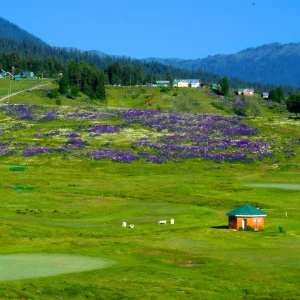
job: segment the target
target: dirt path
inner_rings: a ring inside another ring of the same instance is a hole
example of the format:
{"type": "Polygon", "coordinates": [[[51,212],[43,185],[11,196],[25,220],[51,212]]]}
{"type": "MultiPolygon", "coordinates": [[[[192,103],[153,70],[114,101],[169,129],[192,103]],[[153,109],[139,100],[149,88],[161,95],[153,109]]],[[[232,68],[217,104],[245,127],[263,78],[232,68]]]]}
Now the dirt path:
{"type": "Polygon", "coordinates": [[[47,84],[38,85],[31,88],[25,89],[11,94],[3,97],[1,99],[0,97],[0,102],[2,102],[10,98],[10,97],[14,97],[13,96],[23,92],[27,90],[32,90],[37,89],[44,86],[50,85],[52,83],[45,83],[47,84]]]}

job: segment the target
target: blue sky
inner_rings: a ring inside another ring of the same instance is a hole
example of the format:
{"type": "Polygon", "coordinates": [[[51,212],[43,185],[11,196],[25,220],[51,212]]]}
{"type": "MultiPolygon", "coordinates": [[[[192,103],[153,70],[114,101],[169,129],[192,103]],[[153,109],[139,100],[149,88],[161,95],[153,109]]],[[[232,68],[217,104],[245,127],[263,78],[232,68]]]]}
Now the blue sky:
{"type": "Polygon", "coordinates": [[[124,55],[138,58],[153,57],[194,59],[216,54],[227,54],[234,53],[249,47],[254,47],[273,42],[287,43],[292,42],[299,42],[300,23],[297,19],[300,8],[300,0],[205,0],[190,1],[168,0],[129,0],[125,1],[119,0],[110,1],[96,0],[54,0],[50,1],[32,0],[15,0],[13,1],[1,1],[0,10],[0,16],[14,23],[53,46],[76,47],[85,50],[99,50],[109,54],[124,55]]]}

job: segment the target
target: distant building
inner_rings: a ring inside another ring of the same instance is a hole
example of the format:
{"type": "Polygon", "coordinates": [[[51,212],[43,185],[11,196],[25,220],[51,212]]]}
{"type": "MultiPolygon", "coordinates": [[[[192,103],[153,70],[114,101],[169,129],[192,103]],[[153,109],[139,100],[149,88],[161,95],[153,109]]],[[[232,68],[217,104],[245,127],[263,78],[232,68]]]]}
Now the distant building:
{"type": "Polygon", "coordinates": [[[7,72],[2,69],[0,69],[0,79],[11,78],[14,76],[9,72],[7,72]]]}
{"type": "Polygon", "coordinates": [[[262,96],[264,99],[268,99],[269,97],[269,93],[265,92],[264,93],[263,91],[262,96]]]}
{"type": "Polygon", "coordinates": [[[238,88],[238,95],[253,95],[254,93],[254,89],[252,88],[238,88]]]}
{"type": "Polygon", "coordinates": [[[173,86],[178,87],[188,87],[189,82],[186,80],[179,79],[175,79],[173,82],[173,86]]]}
{"type": "Polygon", "coordinates": [[[165,87],[170,85],[170,81],[163,80],[161,81],[156,81],[156,85],[159,87],[165,87]]]}
{"type": "Polygon", "coordinates": [[[173,86],[176,87],[188,87],[201,88],[201,83],[199,79],[175,79],[173,82],[173,86]]]}
{"type": "Polygon", "coordinates": [[[264,229],[264,219],[267,214],[263,211],[248,204],[246,204],[227,213],[228,217],[228,228],[231,229],[246,229],[248,226],[256,230],[260,230],[264,229]]]}
{"type": "Polygon", "coordinates": [[[211,84],[211,89],[214,90],[218,90],[218,85],[216,84],[211,84]]]}
{"type": "Polygon", "coordinates": [[[35,79],[38,77],[34,74],[35,73],[28,71],[24,71],[26,72],[20,72],[20,78],[35,79]]]}
{"type": "Polygon", "coordinates": [[[0,79],[3,79],[4,78],[4,74],[6,72],[2,69],[0,69],[0,79]]]}
{"type": "Polygon", "coordinates": [[[13,80],[18,81],[22,80],[21,79],[20,75],[14,75],[13,78],[13,80]]]}

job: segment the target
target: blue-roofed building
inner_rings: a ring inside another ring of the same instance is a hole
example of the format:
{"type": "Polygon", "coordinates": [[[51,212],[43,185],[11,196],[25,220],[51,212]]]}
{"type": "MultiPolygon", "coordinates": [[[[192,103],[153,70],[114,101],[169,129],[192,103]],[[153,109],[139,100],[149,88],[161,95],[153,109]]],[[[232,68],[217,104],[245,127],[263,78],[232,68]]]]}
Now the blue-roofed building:
{"type": "Polygon", "coordinates": [[[24,72],[20,72],[20,78],[35,79],[38,77],[33,73],[35,72],[25,71],[24,72]]]}
{"type": "Polygon", "coordinates": [[[22,80],[21,79],[20,75],[13,75],[13,80],[18,81],[22,80]]]}
{"type": "Polygon", "coordinates": [[[214,90],[218,90],[218,85],[216,84],[211,84],[211,89],[214,90]]]}

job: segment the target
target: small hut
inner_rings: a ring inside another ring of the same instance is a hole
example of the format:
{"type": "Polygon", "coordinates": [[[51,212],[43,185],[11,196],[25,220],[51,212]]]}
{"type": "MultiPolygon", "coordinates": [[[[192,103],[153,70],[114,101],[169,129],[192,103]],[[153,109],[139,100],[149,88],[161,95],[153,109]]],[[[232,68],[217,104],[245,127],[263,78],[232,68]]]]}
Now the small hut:
{"type": "Polygon", "coordinates": [[[228,228],[231,229],[241,229],[239,228],[245,229],[248,227],[250,227],[256,230],[260,230],[264,229],[264,217],[268,215],[263,211],[248,204],[246,204],[227,213],[225,214],[229,216],[228,223],[228,228]]]}

